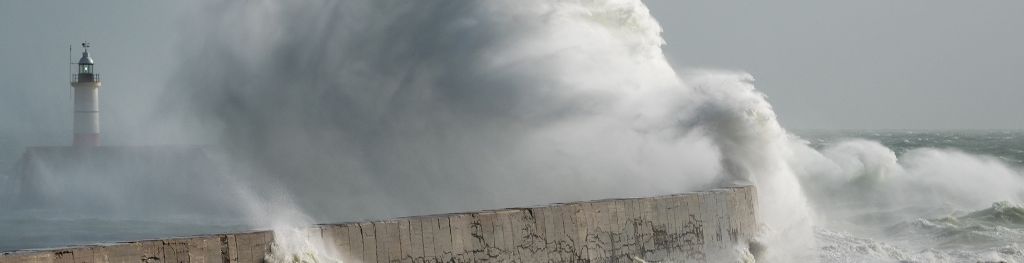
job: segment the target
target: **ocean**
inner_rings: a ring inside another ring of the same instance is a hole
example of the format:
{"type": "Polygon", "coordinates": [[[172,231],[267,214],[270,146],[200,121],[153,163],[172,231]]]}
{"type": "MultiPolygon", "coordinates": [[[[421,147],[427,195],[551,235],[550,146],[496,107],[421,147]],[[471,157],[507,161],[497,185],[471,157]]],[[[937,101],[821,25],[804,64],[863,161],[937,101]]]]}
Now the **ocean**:
{"type": "MultiPolygon", "coordinates": [[[[894,200],[882,201],[900,204],[895,206],[873,203],[867,207],[856,204],[828,203],[816,203],[817,211],[821,211],[815,231],[819,255],[822,262],[1024,262],[1024,209],[1020,202],[993,200],[980,200],[990,205],[967,208],[962,205],[938,202],[934,203],[905,202],[894,200]]],[[[816,149],[823,150],[839,141],[860,138],[879,142],[901,157],[923,148],[941,149],[964,152],[971,155],[991,157],[990,161],[1003,163],[1020,173],[1024,158],[1024,132],[1014,131],[933,131],[885,130],[881,131],[805,131],[797,133],[816,149]]],[[[986,171],[977,169],[976,173],[960,173],[953,175],[968,180],[986,171]]],[[[903,187],[895,191],[905,191],[909,196],[922,191],[918,188],[903,187]]],[[[1024,185],[1011,185],[1016,188],[1024,188],[1024,185]]],[[[985,195],[981,188],[976,194],[985,195]]],[[[809,182],[804,188],[815,185],[809,182]]],[[[872,190],[859,189],[868,193],[872,190]]],[[[919,178],[911,181],[925,181],[919,178]]]]}

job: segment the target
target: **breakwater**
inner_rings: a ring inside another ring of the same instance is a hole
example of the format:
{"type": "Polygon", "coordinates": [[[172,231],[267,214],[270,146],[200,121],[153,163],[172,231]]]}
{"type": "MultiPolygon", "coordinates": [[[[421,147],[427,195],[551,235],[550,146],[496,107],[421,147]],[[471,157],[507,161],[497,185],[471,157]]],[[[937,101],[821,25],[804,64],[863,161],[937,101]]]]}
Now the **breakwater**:
{"type": "MultiPolygon", "coordinates": [[[[340,254],[345,262],[367,263],[376,262],[400,263],[425,262],[629,262],[633,261],[718,262],[748,253],[748,243],[757,230],[755,187],[746,186],[691,193],[642,198],[613,199],[555,204],[544,206],[422,216],[383,220],[310,226],[308,232],[309,238],[321,239],[340,254]]],[[[168,262],[239,263],[263,262],[267,254],[271,252],[274,236],[269,230],[246,233],[223,234],[33,251],[10,252],[0,255],[0,263],[19,263],[168,262]]]]}

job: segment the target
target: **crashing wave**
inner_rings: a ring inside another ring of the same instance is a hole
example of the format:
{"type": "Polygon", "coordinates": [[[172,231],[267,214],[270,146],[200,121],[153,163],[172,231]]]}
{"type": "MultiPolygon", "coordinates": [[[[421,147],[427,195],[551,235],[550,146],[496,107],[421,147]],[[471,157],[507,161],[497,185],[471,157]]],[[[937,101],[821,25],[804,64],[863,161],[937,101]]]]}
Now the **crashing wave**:
{"type": "Polygon", "coordinates": [[[961,218],[967,220],[979,221],[1011,227],[1024,227],[1024,205],[1016,204],[1006,201],[993,203],[993,204],[990,208],[973,212],[961,218]]]}
{"type": "Polygon", "coordinates": [[[1020,205],[1005,201],[995,203],[989,208],[967,213],[960,212],[947,216],[931,218],[918,218],[896,223],[884,228],[879,232],[863,231],[856,234],[842,233],[821,229],[817,230],[817,239],[822,244],[819,248],[823,261],[830,262],[1024,262],[1024,248],[1021,243],[1024,239],[1024,226],[1019,221],[1024,210],[1020,205]]]}

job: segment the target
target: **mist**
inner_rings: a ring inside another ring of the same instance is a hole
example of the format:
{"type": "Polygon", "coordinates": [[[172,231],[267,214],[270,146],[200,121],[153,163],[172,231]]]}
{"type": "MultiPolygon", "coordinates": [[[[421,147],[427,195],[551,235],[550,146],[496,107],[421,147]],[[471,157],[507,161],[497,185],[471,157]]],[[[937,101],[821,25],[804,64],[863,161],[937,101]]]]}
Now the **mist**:
{"type": "Polygon", "coordinates": [[[208,31],[199,31],[208,42],[190,53],[181,72],[188,82],[175,92],[186,95],[180,108],[199,127],[197,136],[210,136],[242,161],[271,176],[290,190],[309,213],[336,218],[351,215],[397,215],[500,207],[619,196],[637,196],[693,190],[709,187],[718,171],[716,150],[706,138],[674,130],[671,109],[684,106],[670,97],[686,92],[661,52],[660,28],[641,3],[633,1],[574,3],[540,1],[529,4],[448,2],[412,3],[347,1],[297,5],[274,3],[230,3],[208,9],[220,14],[217,21],[203,21],[208,31]]]}

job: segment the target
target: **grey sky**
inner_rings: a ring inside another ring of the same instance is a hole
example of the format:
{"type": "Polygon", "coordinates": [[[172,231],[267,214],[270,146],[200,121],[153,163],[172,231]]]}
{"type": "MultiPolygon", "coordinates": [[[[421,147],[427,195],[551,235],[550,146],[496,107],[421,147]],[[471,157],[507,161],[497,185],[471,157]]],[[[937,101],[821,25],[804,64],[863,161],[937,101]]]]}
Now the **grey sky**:
{"type": "Polygon", "coordinates": [[[906,128],[956,129],[1024,128],[1024,85],[1021,80],[1024,59],[1024,1],[935,1],[923,0],[901,1],[879,0],[837,1],[679,1],[656,0],[647,2],[664,29],[668,56],[679,67],[713,67],[748,71],[756,77],[758,87],[767,93],[783,124],[792,129],[806,128],[845,129],[906,128]]]}
{"type": "MultiPolygon", "coordinates": [[[[667,56],[680,68],[717,68],[750,71],[758,80],[758,87],[768,94],[784,125],[792,129],[819,128],[829,129],[886,128],[974,129],[1024,129],[1024,89],[1019,76],[1024,67],[1024,1],[886,1],[880,0],[836,2],[804,1],[682,1],[656,0],[647,2],[665,30],[667,56]]],[[[175,86],[169,77],[180,65],[175,54],[182,45],[201,44],[201,39],[179,39],[181,21],[189,19],[189,8],[179,1],[8,1],[0,1],[0,78],[4,83],[0,93],[0,127],[4,134],[16,134],[28,144],[61,144],[70,138],[70,101],[65,62],[67,45],[86,39],[94,43],[93,53],[105,83],[101,91],[104,140],[130,142],[137,139],[125,131],[156,112],[138,110],[160,98],[158,91],[175,86]]]]}

